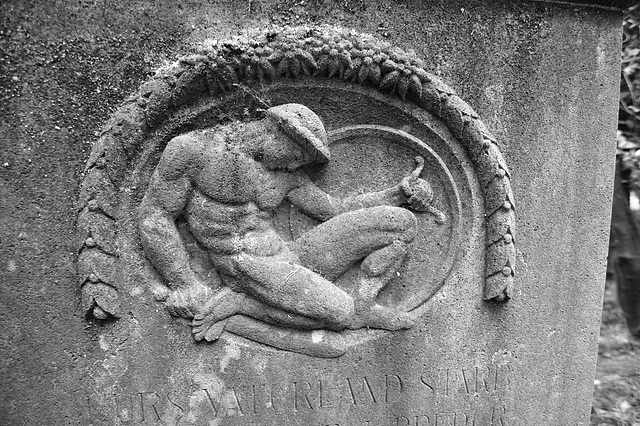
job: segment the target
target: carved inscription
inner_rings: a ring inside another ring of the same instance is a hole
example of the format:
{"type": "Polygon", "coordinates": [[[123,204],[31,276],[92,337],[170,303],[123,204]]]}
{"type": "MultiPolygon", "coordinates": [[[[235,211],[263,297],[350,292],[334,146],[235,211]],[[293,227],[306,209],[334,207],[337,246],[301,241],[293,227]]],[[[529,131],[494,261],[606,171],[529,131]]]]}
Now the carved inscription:
{"type": "Polygon", "coordinates": [[[317,422],[317,426],[353,425],[353,420],[343,420],[345,413],[356,412],[361,425],[400,426],[475,426],[488,425],[505,426],[510,424],[510,414],[501,401],[510,383],[511,365],[506,364],[463,368],[427,369],[413,376],[392,373],[376,375],[341,377],[332,376],[268,383],[247,383],[217,387],[203,387],[188,395],[178,395],[173,392],[139,391],[116,397],[120,422],[154,424],[190,424],[194,421],[223,421],[230,425],[258,425],[269,424],[279,418],[335,418],[335,422],[317,422]],[[412,400],[413,411],[409,412],[397,412],[396,405],[412,400]],[[369,412],[387,413],[381,418],[368,418],[369,412]],[[201,401],[196,406],[192,401],[201,401]]]}
{"type": "Polygon", "coordinates": [[[266,383],[229,387],[216,392],[206,388],[201,390],[207,397],[213,417],[257,416],[274,413],[287,414],[316,410],[331,409],[339,410],[353,406],[365,406],[375,404],[388,404],[399,400],[406,391],[406,381],[396,374],[389,374],[374,378],[368,377],[329,379],[303,380],[291,382],[266,383]]]}
{"type": "Polygon", "coordinates": [[[396,426],[506,426],[511,424],[506,416],[507,412],[505,406],[492,407],[480,409],[472,412],[460,411],[445,411],[432,414],[421,414],[409,416],[401,416],[394,418],[392,422],[384,424],[396,426]]]}

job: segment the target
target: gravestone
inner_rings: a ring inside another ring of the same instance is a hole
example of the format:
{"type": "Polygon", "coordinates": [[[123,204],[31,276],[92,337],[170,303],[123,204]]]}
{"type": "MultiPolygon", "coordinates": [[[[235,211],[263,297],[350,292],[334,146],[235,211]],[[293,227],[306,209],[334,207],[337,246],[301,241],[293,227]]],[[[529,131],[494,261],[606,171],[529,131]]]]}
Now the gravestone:
{"type": "Polygon", "coordinates": [[[423,4],[254,2],[239,7],[220,4],[141,2],[123,8],[118,35],[101,39],[121,5],[62,3],[60,9],[7,5],[7,40],[16,42],[11,70],[30,70],[11,79],[14,110],[28,110],[43,93],[27,89],[52,87],[64,95],[63,127],[42,117],[26,120],[6,111],[7,156],[3,168],[8,218],[20,226],[7,228],[5,308],[2,416],[9,424],[318,425],[478,425],[587,424],[595,362],[613,178],[619,46],[620,4],[504,1],[496,3],[466,1],[423,4]],[[70,25],[77,40],[43,63],[55,68],[57,81],[39,80],[25,51],[38,49],[38,22],[57,35],[70,25]],[[117,65],[102,65],[103,77],[117,70],[123,78],[116,83],[103,79],[86,98],[74,81],[92,82],[79,69],[111,54],[117,65]],[[99,116],[72,114],[74,102],[87,107],[118,94],[99,116]],[[69,158],[77,174],[46,169],[69,158]],[[147,48],[134,43],[150,38],[175,37],[147,48]],[[81,24],[81,15],[103,16],[103,23],[81,24]],[[53,25],[62,10],[72,18],[53,25]],[[82,138],[95,140],[81,153],[82,138]]]}

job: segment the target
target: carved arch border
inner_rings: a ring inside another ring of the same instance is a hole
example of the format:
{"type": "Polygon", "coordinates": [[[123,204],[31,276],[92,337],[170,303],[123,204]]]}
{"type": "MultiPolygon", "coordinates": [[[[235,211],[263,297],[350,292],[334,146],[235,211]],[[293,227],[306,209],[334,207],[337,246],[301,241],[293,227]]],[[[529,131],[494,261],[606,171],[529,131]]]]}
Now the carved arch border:
{"type": "Polygon", "coordinates": [[[147,139],[162,128],[161,124],[182,109],[222,99],[228,94],[285,80],[310,78],[335,80],[370,87],[418,106],[439,118],[462,144],[473,161],[484,198],[486,238],[484,300],[504,301],[510,299],[515,273],[515,220],[514,199],[510,183],[511,175],[497,143],[474,110],[447,85],[425,70],[424,62],[412,51],[406,52],[372,36],[341,28],[319,26],[315,27],[276,27],[247,33],[224,42],[210,41],[197,52],[183,57],[171,65],[161,69],[134,94],[127,99],[106,124],[88,159],[80,192],[77,234],[79,246],[78,273],[82,289],[82,307],[86,314],[101,319],[121,316],[118,286],[117,216],[123,180],[142,150],[147,139]]]}

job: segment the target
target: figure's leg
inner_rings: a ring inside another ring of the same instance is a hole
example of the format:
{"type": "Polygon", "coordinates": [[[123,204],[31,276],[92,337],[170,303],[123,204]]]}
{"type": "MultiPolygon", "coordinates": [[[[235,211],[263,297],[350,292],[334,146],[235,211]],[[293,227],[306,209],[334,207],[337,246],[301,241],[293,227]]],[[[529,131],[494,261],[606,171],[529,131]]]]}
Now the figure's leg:
{"type": "Polygon", "coordinates": [[[391,280],[403,264],[407,252],[405,243],[395,242],[393,244],[382,249],[375,251],[365,258],[360,266],[360,276],[355,303],[356,314],[350,326],[351,330],[366,327],[395,330],[413,326],[414,321],[411,315],[405,312],[377,304],[376,300],[379,293],[391,280]]]}
{"type": "Polygon", "coordinates": [[[240,253],[237,257],[237,267],[240,273],[233,278],[234,286],[266,305],[291,313],[314,319],[333,329],[344,329],[349,325],[354,313],[354,305],[352,297],[323,277],[299,264],[279,260],[272,257],[259,257],[240,253]]]}
{"type": "Polygon", "coordinates": [[[405,209],[394,207],[383,206],[358,210],[340,215],[304,234],[292,245],[292,249],[300,258],[302,263],[332,280],[336,278],[357,261],[362,260],[357,293],[355,297],[355,316],[349,328],[357,329],[365,326],[377,328],[390,329],[408,328],[413,324],[413,320],[409,314],[376,304],[376,299],[380,291],[385,287],[402,265],[407,253],[407,246],[415,236],[416,220],[414,214],[405,209]]]}
{"type": "Polygon", "coordinates": [[[414,322],[408,314],[374,303],[378,293],[390,280],[402,264],[406,255],[406,247],[415,237],[416,218],[409,210],[395,207],[382,206],[345,213],[324,223],[304,234],[290,246],[303,265],[271,257],[259,257],[243,254],[236,256],[233,276],[225,276],[225,289],[211,299],[211,306],[194,319],[194,335],[215,339],[224,327],[225,318],[238,313],[278,325],[306,329],[326,328],[337,330],[371,327],[392,330],[410,327],[414,322]],[[358,294],[355,300],[331,282],[360,260],[362,260],[358,294]]]}
{"type": "Polygon", "coordinates": [[[269,323],[280,326],[302,329],[313,329],[332,328],[330,324],[307,317],[278,309],[263,303],[243,293],[234,291],[225,285],[219,289],[209,300],[201,312],[195,314],[192,323],[192,334],[197,341],[204,339],[211,342],[216,340],[225,327],[227,319],[237,314],[242,314],[269,323]]]}
{"type": "Polygon", "coordinates": [[[324,278],[299,264],[297,256],[291,252],[283,253],[277,256],[263,257],[241,253],[227,258],[215,258],[214,262],[221,273],[224,284],[196,314],[192,323],[192,331],[196,340],[205,339],[209,341],[216,340],[224,328],[224,320],[235,314],[241,314],[270,323],[282,326],[301,329],[322,329],[343,330],[350,325],[354,312],[353,298],[324,278]]]}
{"type": "Polygon", "coordinates": [[[371,261],[371,267],[375,268],[378,263],[381,267],[385,262],[394,261],[398,252],[406,253],[402,248],[414,239],[416,230],[416,219],[413,213],[403,208],[387,206],[380,206],[347,212],[329,220],[300,236],[290,247],[299,258],[302,264],[332,281],[341,275],[350,267],[358,261],[370,256],[378,250],[383,249],[381,253],[374,256],[371,261]],[[384,248],[390,246],[396,247],[388,250],[384,248]]]}
{"type": "Polygon", "coordinates": [[[394,278],[395,274],[401,267],[407,255],[407,245],[400,241],[395,241],[390,245],[375,251],[368,255],[362,262],[360,266],[361,276],[361,284],[358,290],[358,299],[363,300],[374,301],[384,286],[394,278]]]}

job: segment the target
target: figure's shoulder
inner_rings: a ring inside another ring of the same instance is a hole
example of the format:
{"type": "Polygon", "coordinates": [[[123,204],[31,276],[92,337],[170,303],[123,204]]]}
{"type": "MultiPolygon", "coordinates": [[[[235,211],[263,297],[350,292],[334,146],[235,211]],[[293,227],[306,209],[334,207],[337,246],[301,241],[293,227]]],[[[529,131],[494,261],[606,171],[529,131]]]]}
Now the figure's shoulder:
{"type": "Polygon", "coordinates": [[[210,157],[215,157],[219,149],[218,139],[214,133],[200,130],[187,133],[177,136],[170,140],[163,152],[158,167],[160,171],[166,179],[174,179],[180,176],[187,175],[192,176],[195,171],[201,169],[203,162],[210,157]]]}
{"type": "Polygon", "coordinates": [[[179,163],[192,161],[192,158],[202,155],[203,152],[206,145],[203,137],[195,132],[191,132],[174,137],[174,138],[169,141],[162,155],[163,159],[169,160],[172,162],[179,162],[179,163]]]}

